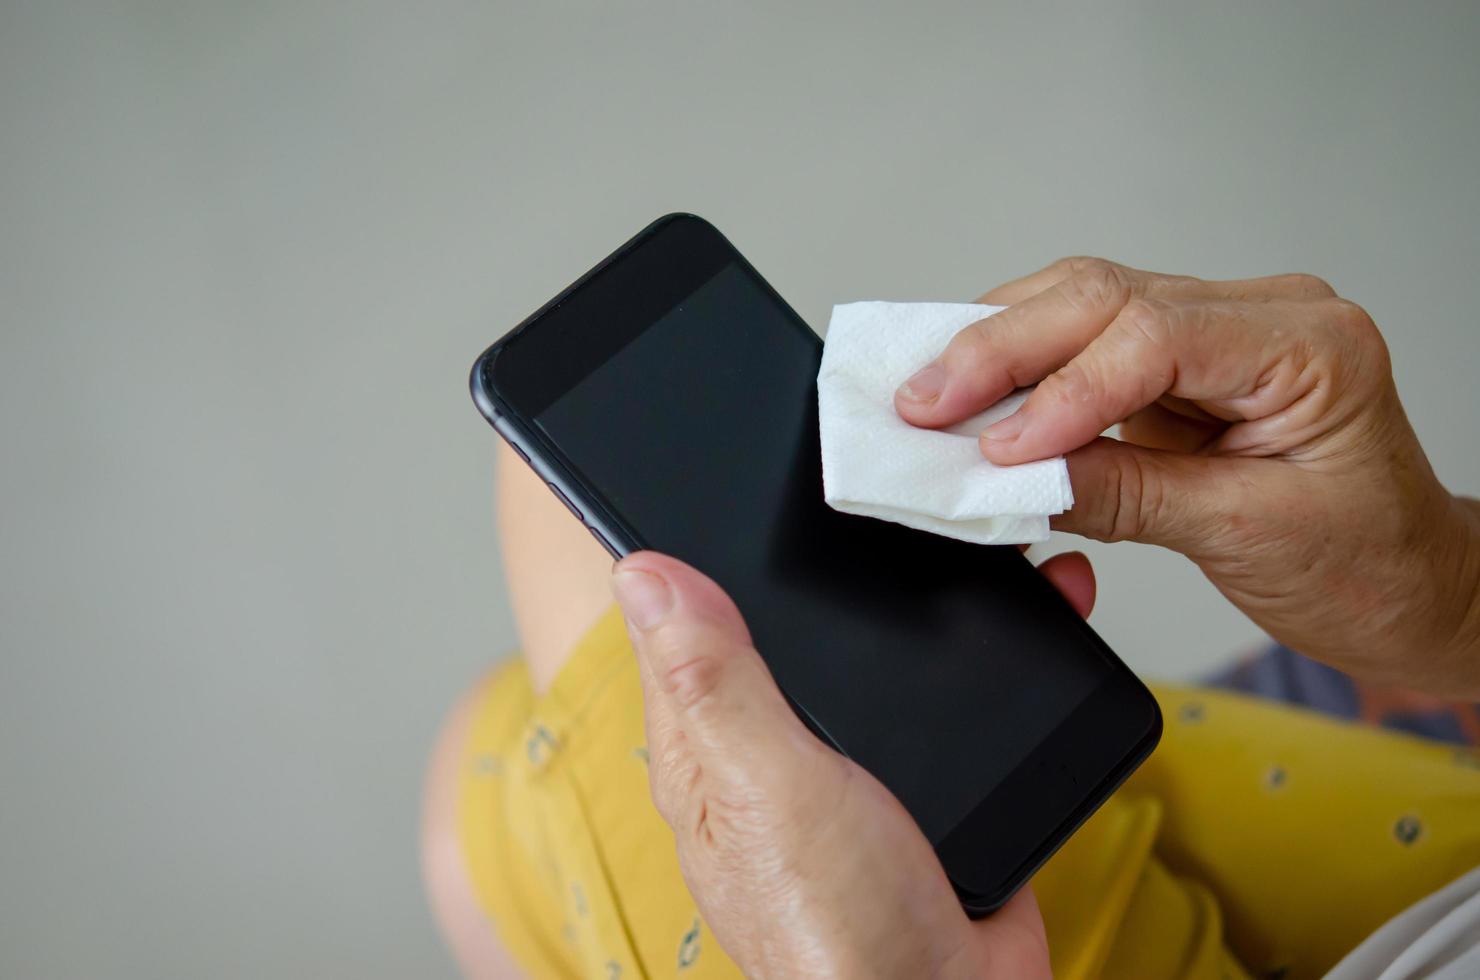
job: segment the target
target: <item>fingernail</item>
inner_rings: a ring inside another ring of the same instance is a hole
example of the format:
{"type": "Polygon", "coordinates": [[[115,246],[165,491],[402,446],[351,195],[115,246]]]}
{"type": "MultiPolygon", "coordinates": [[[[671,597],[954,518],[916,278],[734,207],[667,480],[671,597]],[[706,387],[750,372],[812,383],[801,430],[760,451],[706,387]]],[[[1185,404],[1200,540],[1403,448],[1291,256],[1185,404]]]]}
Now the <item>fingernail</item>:
{"type": "Polygon", "coordinates": [[[923,403],[934,402],[940,395],[946,383],[946,370],[939,361],[933,361],[910,378],[901,386],[900,391],[903,396],[912,401],[923,403]]]}
{"type": "Polygon", "coordinates": [[[986,428],[981,434],[983,439],[993,442],[1007,442],[1016,439],[1020,434],[1024,425],[1023,412],[1020,410],[986,428]]]}
{"type": "Polygon", "coordinates": [[[672,591],[664,579],[657,575],[646,571],[625,569],[616,571],[612,580],[615,597],[628,621],[639,630],[648,630],[655,626],[666,616],[673,603],[672,591]]]}

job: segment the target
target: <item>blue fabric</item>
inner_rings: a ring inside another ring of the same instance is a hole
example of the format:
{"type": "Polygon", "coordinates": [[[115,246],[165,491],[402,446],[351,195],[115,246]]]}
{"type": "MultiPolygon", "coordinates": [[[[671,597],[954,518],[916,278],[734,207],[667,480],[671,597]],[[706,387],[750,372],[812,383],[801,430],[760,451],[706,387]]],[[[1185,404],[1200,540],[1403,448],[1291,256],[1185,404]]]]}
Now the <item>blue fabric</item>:
{"type": "MultiPolygon", "coordinates": [[[[1315,661],[1281,645],[1273,645],[1267,650],[1208,677],[1205,682],[1210,686],[1241,692],[1308,708],[1341,718],[1359,719],[1361,715],[1361,690],[1351,677],[1338,670],[1315,661]]],[[[1380,719],[1383,727],[1454,744],[1469,744],[1457,712],[1477,709],[1472,706],[1458,705],[1430,712],[1389,712],[1380,719]]]]}

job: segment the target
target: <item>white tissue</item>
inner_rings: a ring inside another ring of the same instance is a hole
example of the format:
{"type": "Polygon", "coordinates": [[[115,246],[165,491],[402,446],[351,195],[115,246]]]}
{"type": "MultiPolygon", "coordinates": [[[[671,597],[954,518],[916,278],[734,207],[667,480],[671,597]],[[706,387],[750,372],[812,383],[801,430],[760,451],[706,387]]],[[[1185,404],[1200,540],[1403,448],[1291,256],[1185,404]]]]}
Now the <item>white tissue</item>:
{"type": "Polygon", "coordinates": [[[970,304],[860,302],[834,306],[818,378],[820,432],[825,500],[838,511],[873,517],[979,544],[1035,543],[1049,538],[1048,517],[1071,508],[1074,499],[1062,457],[1012,466],[997,466],[982,458],[977,437],[985,426],[1014,412],[1028,392],[1019,390],[975,417],[941,431],[909,426],[893,409],[895,388],[939,354],[962,327],[999,311],[1001,307],[970,304]]]}

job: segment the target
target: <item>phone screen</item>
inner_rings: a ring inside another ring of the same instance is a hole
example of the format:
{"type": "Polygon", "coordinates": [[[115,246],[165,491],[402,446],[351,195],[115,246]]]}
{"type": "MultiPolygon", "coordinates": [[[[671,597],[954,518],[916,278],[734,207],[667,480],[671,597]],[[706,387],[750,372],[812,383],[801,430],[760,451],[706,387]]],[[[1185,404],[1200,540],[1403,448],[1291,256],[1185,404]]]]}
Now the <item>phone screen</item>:
{"type": "Polygon", "coordinates": [[[1115,671],[1124,671],[1012,549],[972,546],[828,508],[822,495],[815,386],[821,343],[746,265],[729,263],[533,415],[536,423],[578,472],[641,537],[646,546],[680,557],[710,575],[733,596],[776,680],[819,730],[891,789],[936,845],[1115,671]]]}

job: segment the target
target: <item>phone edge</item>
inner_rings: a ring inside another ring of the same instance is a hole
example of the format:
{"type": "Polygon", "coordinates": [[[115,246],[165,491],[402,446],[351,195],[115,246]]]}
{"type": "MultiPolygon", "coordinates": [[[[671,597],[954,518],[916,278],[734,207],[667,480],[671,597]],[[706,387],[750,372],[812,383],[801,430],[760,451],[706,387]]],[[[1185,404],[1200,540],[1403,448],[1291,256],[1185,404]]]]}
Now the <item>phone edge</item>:
{"type": "Polygon", "coordinates": [[[985,897],[964,892],[951,880],[964,910],[971,919],[981,919],[1000,909],[1038,872],[1144,763],[1159,744],[1164,728],[1164,718],[1159,702],[1135,673],[1127,671],[1141,686],[1153,709],[1152,721],[1145,734],[1123,761],[1077,809],[1047,837],[1046,843],[1033,851],[999,890],[985,897]]]}
{"type": "Polygon", "coordinates": [[[616,561],[645,546],[639,538],[608,515],[598,514],[598,509],[583,491],[580,482],[546,451],[537,438],[527,431],[522,415],[512,410],[490,381],[492,366],[502,351],[525,330],[565,302],[569,297],[628,253],[638,247],[668,224],[680,220],[695,220],[701,222],[723,238],[722,233],[704,218],[689,212],[671,212],[656,218],[516,325],[482,352],[475,360],[470,371],[469,386],[472,399],[480,414],[565,504],[616,561]],[[573,501],[581,501],[579,510],[573,501]]]}

